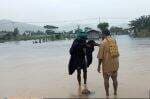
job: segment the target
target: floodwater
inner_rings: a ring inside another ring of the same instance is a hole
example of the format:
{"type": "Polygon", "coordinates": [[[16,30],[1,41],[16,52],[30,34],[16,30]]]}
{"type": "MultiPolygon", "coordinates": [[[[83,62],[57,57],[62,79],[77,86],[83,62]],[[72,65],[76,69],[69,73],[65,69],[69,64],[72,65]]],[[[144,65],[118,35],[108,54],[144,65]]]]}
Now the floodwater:
{"type": "MultiPolygon", "coordinates": [[[[29,99],[52,98],[105,98],[105,94],[102,74],[97,73],[97,57],[98,47],[96,47],[93,56],[93,61],[92,65],[88,69],[88,87],[93,93],[87,96],[79,94],[81,90],[78,89],[78,84],[76,78],[76,73],[70,76],[68,74],[68,61],[70,56],[68,52],[70,47],[72,43],[72,40],[65,40],[63,41],[53,41],[45,43],[37,44],[32,44],[32,41],[10,42],[0,43],[0,96],[1,99],[29,99]]],[[[118,92],[118,96],[114,97],[113,94],[113,90],[112,83],[110,86],[110,98],[148,98],[150,94],[150,38],[143,38],[133,39],[126,35],[122,36],[115,36],[118,43],[120,52],[120,66],[118,76],[119,83],[118,92]]],[[[113,82],[110,80],[111,83],[113,82]]]]}

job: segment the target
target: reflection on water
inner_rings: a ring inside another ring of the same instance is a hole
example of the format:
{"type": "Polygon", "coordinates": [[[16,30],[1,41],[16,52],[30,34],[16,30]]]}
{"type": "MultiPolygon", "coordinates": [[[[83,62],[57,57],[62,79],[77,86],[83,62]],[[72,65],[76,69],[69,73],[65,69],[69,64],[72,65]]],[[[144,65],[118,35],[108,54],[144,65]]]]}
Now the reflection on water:
{"type": "MultiPolygon", "coordinates": [[[[39,97],[39,98],[43,97],[47,98],[48,97],[55,97],[59,98],[62,97],[67,98],[65,97],[72,98],[76,97],[97,98],[105,98],[105,95],[102,75],[99,75],[96,71],[97,66],[97,62],[96,55],[98,51],[98,48],[96,48],[93,56],[94,58],[93,63],[88,70],[88,86],[90,90],[95,93],[88,96],[83,96],[78,93],[79,92],[78,88],[75,74],[71,76],[68,75],[67,66],[69,58],[69,54],[68,52],[72,42],[72,40],[66,40],[62,41],[55,41],[39,44],[32,44],[32,41],[10,42],[0,43],[0,77],[1,81],[0,86],[0,97],[39,97]]],[[[141,97],[148,98],[148,91],[150,87],[149,82],[150,84],[150,66],[149,68],[150,60],[150,38],[145,38],[147,39],[141,38],[134,39],[127,36],[117,36],[116,38],[118,42],[121,56],[120,57],[119,80],[119,93],[118,98],[121,97],[125,98],[132,97],[136,98],[137,97],[141,97]]],[[[114,98],[112,94],[109,96],[114,98]]],[[[110,86],[111,90],[112,92],[112,86],[110,86]]]]}

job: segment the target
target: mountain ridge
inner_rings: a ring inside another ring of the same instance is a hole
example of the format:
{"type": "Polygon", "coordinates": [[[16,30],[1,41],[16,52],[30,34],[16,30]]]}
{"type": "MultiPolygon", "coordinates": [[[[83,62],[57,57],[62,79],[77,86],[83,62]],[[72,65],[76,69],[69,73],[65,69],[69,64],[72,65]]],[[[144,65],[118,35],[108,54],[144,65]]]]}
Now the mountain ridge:
{"type": "Polygon", "coordinates": [[[30,24],[22,22],[18,22],[10,20],[5,19],[1,19],[3,20],[0,20],[0,31],[12,31],[15,29],[13,28],[18,28],[20,33],[21,34],[22,34],[26,31],[35,31],[35,32],[39,30],[42,31],[44,31],[44,28],[40,26],[30,24]]]}

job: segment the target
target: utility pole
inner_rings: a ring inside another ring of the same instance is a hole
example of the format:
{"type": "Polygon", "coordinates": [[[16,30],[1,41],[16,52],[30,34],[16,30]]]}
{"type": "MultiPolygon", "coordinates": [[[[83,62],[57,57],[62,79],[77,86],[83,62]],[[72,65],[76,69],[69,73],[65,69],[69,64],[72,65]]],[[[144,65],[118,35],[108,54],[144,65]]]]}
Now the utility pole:
{"type": "Polygon", "coordinates": [[[99,24],[100,22],[100,16],[99,18],[99,24]]]}

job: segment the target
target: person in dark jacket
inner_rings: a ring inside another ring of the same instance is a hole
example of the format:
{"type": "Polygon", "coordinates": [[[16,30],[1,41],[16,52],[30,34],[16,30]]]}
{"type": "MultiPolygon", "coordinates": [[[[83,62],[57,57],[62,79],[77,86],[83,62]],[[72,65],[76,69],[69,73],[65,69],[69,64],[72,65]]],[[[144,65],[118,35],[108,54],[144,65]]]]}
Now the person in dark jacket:
{"type": "Polygon", "coordinates": [[[79,85],[80,87],[81,85],[81,69],[83,70],[84,76],[84,84],[86,84],[86,71],[87,73],[86,66],[85,54],[86,46],[86,38],[79,38],[75,39],[70,49],[70,55],[71,55],[69,63],[69,74],[72,75],[76,69],[77,71],[77,77],[79,85]]]}
{"type": "Polygon", "coordinates": [[[89,67],[89,66],[92,62],[92,53],[94,50],[94,46],[95,46],[99,45],[97,44],[92,40],[91,40],[86,43],[86,38],[79,38],[75,39],[70,49],[70,55],[71,55],[69,63],[69,74],[72,75],[76,69],[77,71],[77,79],[80,87],[81,85],[81,70],[83,70],[84,85],[86,86],[87,76],[87,67],[89,67]]]}

